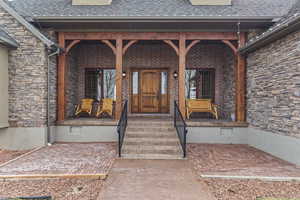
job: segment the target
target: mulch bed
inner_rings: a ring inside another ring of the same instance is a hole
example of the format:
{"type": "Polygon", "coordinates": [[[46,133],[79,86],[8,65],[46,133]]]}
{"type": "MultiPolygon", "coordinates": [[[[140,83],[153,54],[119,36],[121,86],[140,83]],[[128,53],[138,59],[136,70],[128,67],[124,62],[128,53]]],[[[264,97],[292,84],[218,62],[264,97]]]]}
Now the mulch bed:
{"type": "Polygon", "coordinates": [[[251,147],[247,145],[235,145],[213,144],[188,144],[188,151],[187,155],[193,167],[198,175],[202,174],[207,175],[216,175],[239,176],[271,176],[280,177],[284,176],[291,177],[300,177],[300,168],[296,166],[285,161],[279,159],[271,155],[251,147]]]}
{"type": "Polygon", "coordinates": [[[8,161],[18,157],[30,151],[27,150],[21,151],[15,151],[1,150],[0,148],[0,164],[2,164],[8,161]]]}
{"type": "Polygon", "coordinates": [[[208,185],[209,189],[215,196],[217,200],[255,200],[259,197],[269,198],[288,199],[293,199],[300,198],[300,182],[267,182],[256,180],[236,180],[214,179],[204,179],[204,182],[208,185]]]}
{"type": "Polygon", "coordinates": [[[55,144],[51,146],[47,147],[41,149],[0,168],[0,175],[39,174],[88,174],[107,173],[112,165],[116,157],[116,145],[113,143],[90,143],[86,144],[74,143],[67,143],[65,144],[55,144]]]}
{"type": "Polygon", "coordinates": [[[37,180],[14,180],[0,181],[0,198],[6,198],[23,197],[46,196],[52,196],[53,199],[58,200],[96,200],[102,187],[103,181],[99,180],[87,179],[47,179],[41,180],[35,179],[37,180]]]}

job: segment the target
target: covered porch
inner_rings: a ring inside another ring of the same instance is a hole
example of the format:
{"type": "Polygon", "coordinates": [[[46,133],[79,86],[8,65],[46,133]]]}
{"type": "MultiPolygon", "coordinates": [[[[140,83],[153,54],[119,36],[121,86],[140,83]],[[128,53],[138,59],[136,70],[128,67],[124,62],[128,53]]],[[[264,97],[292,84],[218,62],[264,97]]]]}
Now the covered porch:
{"type": "Polygon", "coordinates": [[[58,99],[57,103],[58,111],[57,124],[69,125],[73,123],[101,125],[108,123],[115,123],[120,117],[123,104],[127,99],[129,115],[135,116],[144,115],[163,116],[172,117],[174,110],[174,101],[177,101],[182,115],[186,118],[186,99],[209,99],[218,106],[219,117],[217,121],[212,115],[205,113],[192,113],[191,118],[188,122],[194,123],[212,123],[209,125],[235,123],[239,124],[245,122],[245,59],[237,53],[237,47],[245,44],[245,33],[221,32],[173,32],[169,33],[149,32],[145,33],[131,32],[91,32],[87,33],[71,32],[59,32],[59,42],[61,47],[65,49],[64,53],[59,56],[58,69],[58,99]],[[97,117],[93,114],[86,116],[80,116],[74,119],[75,105],[85,98],[93,98],[95,103],[94,114],[101,105],[104,98],[114,99],[112,116],[106,114],[97,117]]]}

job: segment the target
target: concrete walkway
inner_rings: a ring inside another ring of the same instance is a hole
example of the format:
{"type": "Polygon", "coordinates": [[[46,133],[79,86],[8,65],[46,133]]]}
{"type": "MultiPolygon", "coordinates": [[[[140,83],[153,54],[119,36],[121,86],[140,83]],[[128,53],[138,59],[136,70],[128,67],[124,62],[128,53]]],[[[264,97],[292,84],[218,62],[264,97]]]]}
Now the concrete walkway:
{"type": "Polygon", "coordinates": [[[105,181],[104,186],[98,200],[216,200],[210,193],[206,185],[199,182],[191,169],[190,164],[185,160],[124,160],[120,159],[115,162],[113,167],[110,172],[107,180],[105,181]]]}

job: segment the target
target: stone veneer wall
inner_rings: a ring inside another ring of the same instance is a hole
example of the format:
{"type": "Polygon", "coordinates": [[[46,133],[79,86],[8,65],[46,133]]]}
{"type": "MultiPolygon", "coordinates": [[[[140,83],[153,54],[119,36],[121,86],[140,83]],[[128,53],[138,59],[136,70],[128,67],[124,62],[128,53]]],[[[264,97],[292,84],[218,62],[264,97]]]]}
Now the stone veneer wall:
{"type": "Polygon", "coordinates": [[[0,25],[4,26],[8,31],[10,35],[16,39],[20,46],[17,50],[11,50],[9,53],[9,122],[11,127],[41,127],[45,126],[47,118],[47,53],[44,44],[2,8],[0,6],[0,25]]]}
{"type": "MultiPolygon", "coordinates": [[[[220,105],[223,115],[227,117],[234,111],[234,80],[233,55],[228,47],[222,44],[198,44],[193,47],[187,56],[187,68],[216,68],[216,103],[220,105]]],[[[170,111],[173,112],[173,101],[178,97],[178,82],[172,77],[174,70],[178,71],[178,58],[173,49],[164,43],[158,44],[149,44],[145,45],[137,43],[129,48],[124,57],[123,65],[125,70],[128,74],[132,68],[164,68],[169,69],[170,104],[170,111]]],[[[85,44],[79,44],[76,51],[78,56],[79,75],[77,101],[84,97],[84,68],[114,68],[115,64],[115,58],[110,48],[105,45],[85,44]]],[[[127,75],[123,82],[123,95],[124,99],[129,99],[130,90],[129,79],[130,75],[127,75]]],[[[73,74],[70,76],[76,78],[73,74]]],[[[75,69],[74,73],[77,73],[75,69]]]]}
{"type": "Polygon", "coordinates": [[[248,121],[252,127],[279,134],[291,136],[300,138],[300,31],[291,34],[248,55],[248,70],[247,75],[248,79],[247,86],[248,93],[247,94],[247,111],[248,121]]]}

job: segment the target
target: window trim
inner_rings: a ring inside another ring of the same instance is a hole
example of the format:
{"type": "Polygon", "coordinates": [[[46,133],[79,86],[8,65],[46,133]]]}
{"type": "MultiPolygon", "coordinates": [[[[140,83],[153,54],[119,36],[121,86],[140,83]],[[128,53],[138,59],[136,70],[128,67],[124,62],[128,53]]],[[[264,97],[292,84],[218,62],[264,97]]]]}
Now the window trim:
{"type": "Polygon", "coordinates": [[[207,71],[212,72],[212,80],[213,78],[212,82],[213,86],[211,91],[212,95],[211,94],[212,98],[211,98],[213,103],[215,102],[216,96],[215,97],[216,89],[216,69],[214,68],[188,68],[187,66],[186,70],[195,70],[196,72],[196,98],[199,99],[199,90],[201,82],[199,79],[199,76],[201,71],[203,72],[207,71]]]}
{"type": "MultiPolygon", "coordinates": [[[[100,70],[101,72],[101,99],[103,99],[104,95],[104,71],[107,70],[115,70],[115,68],[98,68],[100,67],[94,68],[90,68],[86,67],[88,68],[84,68],[84,86],[83,91],[84,89],[84,95],[82,95],[86,98],[91,98],[93,97],[88,97],[86,93],[87,93],[87,84],[86,86],[87,81],[87,77],[86,75],[87,71],[95,71],[100,70]]],[[[96,98],[92,98],[96,100],[98,99],[96,98]]]]}

